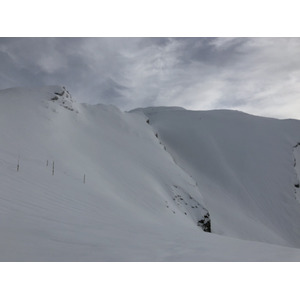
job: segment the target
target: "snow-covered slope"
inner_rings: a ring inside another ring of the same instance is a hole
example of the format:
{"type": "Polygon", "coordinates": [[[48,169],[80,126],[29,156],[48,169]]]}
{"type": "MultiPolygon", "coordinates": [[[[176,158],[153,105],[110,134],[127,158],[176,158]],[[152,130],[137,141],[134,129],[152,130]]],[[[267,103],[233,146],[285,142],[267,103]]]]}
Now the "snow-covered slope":
{"type": "MultiPolygon", "coordinates": [[[[64,87],[46,87],[33,89],[17,88],[0,91],[0,261],[169,261],[300,260],[298,228],[299,204],[295,199],[295,187],[296,173],[292,147],[289,158],[287,151],[297,140],[296,135],[299,125],[296,121],[281,122],[251,117],[258,124],[270,131],[275,123],[286,124],[275,126],[280,144],[273,149],[271,144],[268,152],[275,161],[277,153],[284,154],[279,168],[271,168],[270,172],[281,171],[275,180],[284,179],[283,184],[266,182],[268,190],[274,188],[269,195],[276,196],[273,207],[267,195],[263,197],[250,192],[247,197],[238,189],[233,177],[226,178],[228,170],[241,177],[239,166],[242,158],[227,161],[227,157],[208,136],[209,144],[204,147],[215,146],[199,154],[209,156],[197,165],[197,161],[189,151],[191,144],[185,148],[181,146],[197,137],[198,127],[193,128],[194,116],[189,115],[177,124],[177,128],[188,130],[189,140],[173,127],[167,133],[168,122],[173,126],[173,115],[191,113],[178,108],[152,110],[149,125],[145,115],[141,111],[126,113],[112,106],[77,104],[64,87]],[[213,233],[204,232],[203,229],[209,231],[210,219],[213,233]],[[211,166],[209,161],[215,156],[216,163],[211,166]],[[246,202],[256,196],[254,204],[246,202]],[[207,162],[206,169],[202,167],[203,161],[207,162]],[[213,189],[210,185],[214,184],[219,188],[213,189]],[[179,139],[176,146],[176,134],[179,139]],[[280,214],[282,219],[276,220],[280,214]]],[[[245,180],[257,173],[257,180],[251,183],[251,192],[257,187],[258,193],[265,193],[264,184],[260,182],[263,165],[257,167],[253,169],[245,180]]],[[[225,112],[210,113],[195,113],[198,117],[210,119],[212,124],[221,116],[230,119],[225,112]]],[[[225,144],[235,143],[239,138],[233,139],[236,127],[229,122],[226,128],[234,130],[225,144]]],[[[247,120],[248,116],[237,114],[231,123],[247,120]]],[[[271,173],[270,182],[275,177],[271,173]]]]}
{"type": "Polygon", "coordinates": [[[300,202],[295,200],[296,196],[295,192],[298,181],[295,166],[299,168],[300,161],[296,164],[294,149],[300,139],[300,122],[293,120],[279,120],[257,117],[235,111],[211,111],[207,112],[152,108],[142,110],[149,119],[159,138],[177,163],[195,179],[204,198],[205,204],[211,215],[213,232],[242,239],[253,240],[296,247],[300,247],[300,202]]]}

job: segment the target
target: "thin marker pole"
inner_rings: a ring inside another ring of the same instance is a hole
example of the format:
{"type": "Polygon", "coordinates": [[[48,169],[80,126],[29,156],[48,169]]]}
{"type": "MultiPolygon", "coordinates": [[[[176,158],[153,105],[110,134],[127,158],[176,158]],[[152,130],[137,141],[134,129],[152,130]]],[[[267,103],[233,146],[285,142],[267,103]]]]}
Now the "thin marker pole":
{"type": "Polygon", "coordinates": [[[18,156],[18,160],[17,169],[17,173],[19,170],[19,164],[20,156],[18,156]]]}

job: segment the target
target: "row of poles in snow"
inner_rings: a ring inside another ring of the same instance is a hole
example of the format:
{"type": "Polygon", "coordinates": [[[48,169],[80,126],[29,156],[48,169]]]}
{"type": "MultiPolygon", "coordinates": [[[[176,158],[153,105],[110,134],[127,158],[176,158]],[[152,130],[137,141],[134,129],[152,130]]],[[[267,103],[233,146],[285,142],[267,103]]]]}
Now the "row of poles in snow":
{"type": "MultiPolygon", "coordinates": [[[[53,160],[52,167],[52,176],[54,176],[54,162],[53,160]]],[[[49,161],[47,160],[46,166],[50,165],[49,164],[49,161]]]]}
{"type": "MultiPolygon", "coordinates": [[[[53,160],[52,165],[52,176],[54,176],[55,170],[55,163],[53,160]]],[[[20,157],[18,156],[17,171],[18,172],[19,172],[20,166],[20,157]]],[[[84,173],[83,180],[84,185],[86,181],[86,176],[84,173]]],[[[46,165],[47,167],[49,166],[49,162],[47,159],[46,165]]]]}

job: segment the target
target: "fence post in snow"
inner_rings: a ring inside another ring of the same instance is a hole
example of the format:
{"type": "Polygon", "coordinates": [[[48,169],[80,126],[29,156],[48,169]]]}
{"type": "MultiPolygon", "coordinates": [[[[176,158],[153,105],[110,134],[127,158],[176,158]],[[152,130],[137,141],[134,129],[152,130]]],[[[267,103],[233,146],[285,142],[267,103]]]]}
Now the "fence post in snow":
{"type": "Polygon", "coordinates": [[[86,175],[84,174],[83,181],[84,185],[86,180],[86,175]]]}
{"type": "Polygon", "coordinates": [[[18,173],[19,170],[19,163],[20,157],[18,156],[17,170],[18,173]]]}
{"type": "Polygon", "coordinates": [[[48,161],[47,159],[46,166],[48,166],[48,161]]]}
{"type": "Polygon", "coordinates": [[[54,162],[53,160],[52,169],[52,175],[54,175],[54,162]]]}

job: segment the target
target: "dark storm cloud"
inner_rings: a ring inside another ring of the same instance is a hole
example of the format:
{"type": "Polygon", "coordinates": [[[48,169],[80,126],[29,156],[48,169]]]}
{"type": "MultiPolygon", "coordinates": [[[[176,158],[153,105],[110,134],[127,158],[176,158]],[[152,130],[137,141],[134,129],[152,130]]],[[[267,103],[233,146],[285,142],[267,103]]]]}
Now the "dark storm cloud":
{"type": "Polygon", "coordinates": [[[98,102],[114,104],[125,110],[141,106],[162,105],[170,105],[183,106],[189,109],[208,109],[221,108],[238,109],[252,113],[282,117],[299,117],[300,105],[298,100],[300,93],[300,39],[296,38],[0,38],[0,88],[6,88],[15,86],[66,85],[78,102],[98,103],[98,102]]]}

